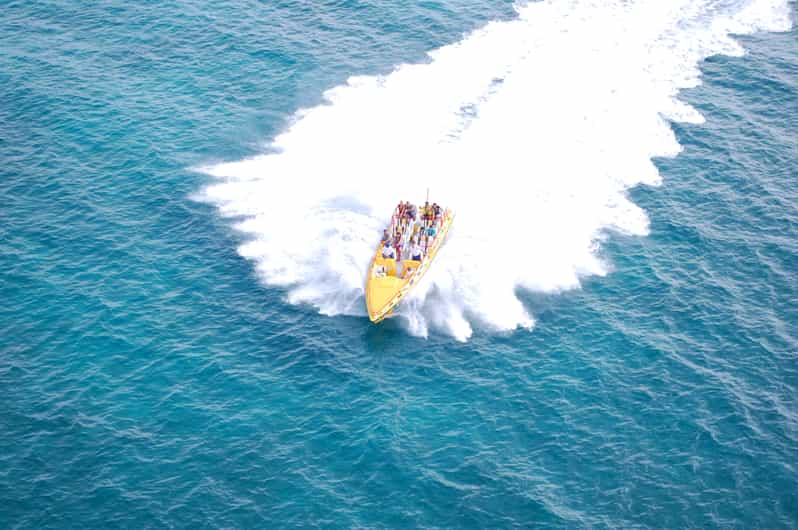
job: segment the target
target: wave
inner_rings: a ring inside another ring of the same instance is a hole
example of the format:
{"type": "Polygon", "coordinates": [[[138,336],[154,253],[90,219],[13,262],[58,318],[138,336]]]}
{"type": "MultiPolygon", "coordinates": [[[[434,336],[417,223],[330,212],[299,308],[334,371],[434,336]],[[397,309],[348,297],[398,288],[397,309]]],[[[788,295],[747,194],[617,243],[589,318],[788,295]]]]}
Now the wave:
{"type": "Polygon", "coordinates": [[[609,266],[600,256],[601,241],[613,231],[642,236],[648,233],[648,216],[626,196],[631,186],[660,184],[661,178],[651,158],[677,155],[680,149],[669,122],[702,123],[699,112],[677,98],[679,90],[700,84],[699,62],[712,54],[741,55],[745,52],[731,35],[790,29],[791,19],[787,1],[675,1],[574,0],[537,2],[518,6],[514,20],[492,22],[455,43],[430,52],[427,63],[402,65],[386,76],[358,76],[324,93],[325,104],[297,112],[291,125],[273,140],[268,155],[201,168],[218,179],[202,193],[249,235],[239,254],[252,260],[263,283],[287,287],[289,303],[310,303],[325,315],[364,315],[363,284],[370,255],[397,200],[422,201],[428,187],[433,200],[456,209],[457,218],[435,265],[401,308],[408,331],[425,337],[432,327],[466,341],[476,325],[497,331],[533,327],[534,320],[517,296],[518,289],[551,292],[578,287],[583,276],[608,274],[609,266]]]}

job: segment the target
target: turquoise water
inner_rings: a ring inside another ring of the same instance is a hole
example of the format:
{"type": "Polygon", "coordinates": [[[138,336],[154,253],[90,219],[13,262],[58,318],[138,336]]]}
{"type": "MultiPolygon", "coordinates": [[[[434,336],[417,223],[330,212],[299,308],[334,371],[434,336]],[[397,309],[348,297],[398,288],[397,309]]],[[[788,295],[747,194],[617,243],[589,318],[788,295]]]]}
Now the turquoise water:
{"type": "Polygon", "coordinates": [[[159,4],[6,3],[0,13],[0,526],[6,528],[123,527],[687,527],[798,528],[798,191],[798,45],[794,4],[684,1],[672,9],[636,2],[544,2],[516,11],[512,2],[465,1],[392,5],[386,2],[159,4]],[[375,327],[363,316],[361,276],[391,197],[374,177],[397,167],[407,172],[409,190],[428,184],[458,211],[457,225],[428,280],[398,318],[375,327]],[[524,256],[523,268],[489,268],[482,256],[503,256],[507,246],[500,233],[484,238],[481,206],[499,196],[529,204],[522,220],[503,212],[514,224],[512,248],[524,256]],[[441,171],[416,184],[410,172],[416,159],[441,171]],[[741,56],[725,32],[740,33],[741,56]],[[302,196],[300,213],[284,210],[302,196]],[[672,103],[675,91],[693,110],[672,103]]]}

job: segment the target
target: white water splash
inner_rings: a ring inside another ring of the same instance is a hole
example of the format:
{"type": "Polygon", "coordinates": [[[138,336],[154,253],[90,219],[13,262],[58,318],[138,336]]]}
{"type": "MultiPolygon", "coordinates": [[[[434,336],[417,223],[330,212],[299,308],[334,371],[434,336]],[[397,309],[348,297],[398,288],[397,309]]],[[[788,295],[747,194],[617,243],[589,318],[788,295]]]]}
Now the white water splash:
{"type": "Polygon", "coordinates": [[[790,29],[790,12],[786,1],[756,0],[746,2],[573,0],[536,2],[519,8],[516,20],[491,23],[456,43],[431,52],[428,64],[402,65],[388,76],[356,77],[324,94],[329,104],[298,112],[292,126],[274,140],[270,154],[204,169],[220,180],[203,192],[226,216],[245,217],[238,227],[252,236],[239,252],[253,261],[265,284],[288,286],[290,303],[310,303],[327,315],[346,314],[365,315],[363,288],[367,265],[382,228],[398,200],[422,201],[428,186],[433,199],[458,211],[453,229],[434,266],[401,309],[410,332],[425,336],[432,326],[465,341],[476,323],[498,331],[532,326],[534,320],[516,296],[516,288],[550,292],[577,287],[581,276],[606,274],[607,266],[598,256],[599,244],[607,230],[645,236],[648,230],[647,216],[625,196],[630,186],[661,183],[651,157],[676,155],[680,149],[667,120],[700,123],[703,118],[696,110],[677,99],[678,90],[700,84],[699,61],[713,54],[741,55],[744,51],[729,35],[790,29]]]}

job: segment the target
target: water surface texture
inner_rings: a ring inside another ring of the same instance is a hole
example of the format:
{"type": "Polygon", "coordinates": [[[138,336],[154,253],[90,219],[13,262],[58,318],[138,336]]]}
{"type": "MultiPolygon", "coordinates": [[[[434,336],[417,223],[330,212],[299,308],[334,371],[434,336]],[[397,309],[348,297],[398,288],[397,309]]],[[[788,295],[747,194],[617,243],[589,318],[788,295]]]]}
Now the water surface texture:
{"type": "Polygon", "coordinates": [[[779,0],[578,1],[304,2],[62,2],[5,2],[0,10],[0,473],[0,528],[318,527],[323,528],[798,528],[798,33],[793,27],[795,4],[779,0]],[[396,200],[421,200],[429,186],[435,200],[457,209],[456,223],[435,265],[396,318],[375,327],[366,319],[362,286],[370,253],[396,200]]]}

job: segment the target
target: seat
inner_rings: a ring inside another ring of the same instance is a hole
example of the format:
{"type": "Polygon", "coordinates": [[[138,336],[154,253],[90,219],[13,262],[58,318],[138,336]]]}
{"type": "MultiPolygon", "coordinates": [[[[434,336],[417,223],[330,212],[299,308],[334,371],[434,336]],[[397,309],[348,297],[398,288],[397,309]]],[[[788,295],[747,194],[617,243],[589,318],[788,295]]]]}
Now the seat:
{"type": "Polygon", "coordinates": [[[378,256],[375,261],[375,265],[385,267],[386,275],[391,276],[396,276],[396,260],[392,258],[385,258],[378,256]]]}
{"type": "Polygon", "coordinates": [[[402,260],[403,277],[407,277],[410,273],[416,270],[420,266],[421,262],[414,260],[402,260]]]}

